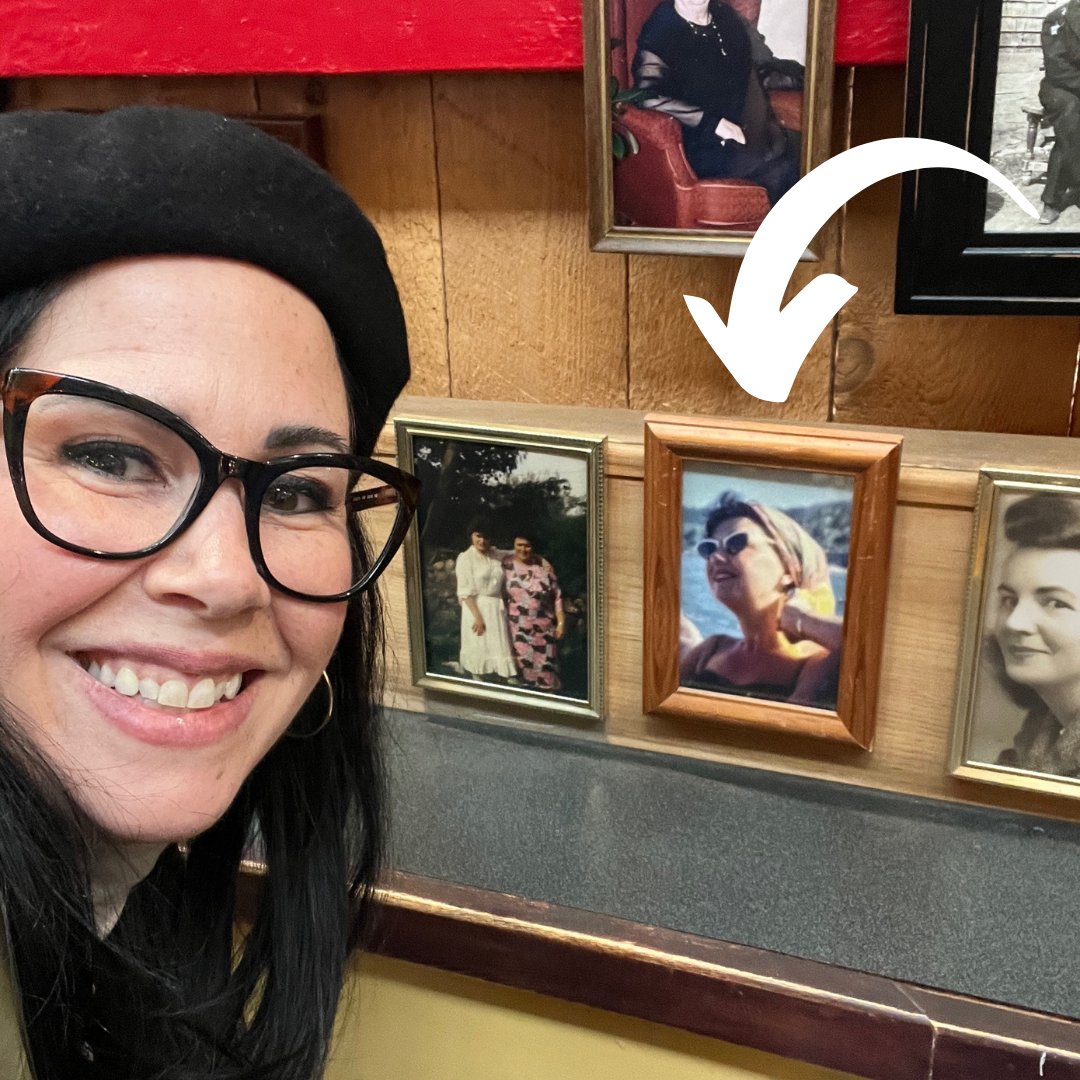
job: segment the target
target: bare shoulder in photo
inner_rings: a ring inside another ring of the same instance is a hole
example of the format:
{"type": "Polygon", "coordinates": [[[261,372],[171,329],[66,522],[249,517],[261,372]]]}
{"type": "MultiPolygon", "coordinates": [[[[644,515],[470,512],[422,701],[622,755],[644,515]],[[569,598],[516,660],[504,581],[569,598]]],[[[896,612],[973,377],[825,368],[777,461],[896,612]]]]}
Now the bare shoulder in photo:
{"type": "Polygon", "coordinates": [[[696,462],[686,466],[683,482],[683,556],[681,566],[680,685],[828,709],[836,708],[840,665],[854,482],[852,477],[696,462]]]}

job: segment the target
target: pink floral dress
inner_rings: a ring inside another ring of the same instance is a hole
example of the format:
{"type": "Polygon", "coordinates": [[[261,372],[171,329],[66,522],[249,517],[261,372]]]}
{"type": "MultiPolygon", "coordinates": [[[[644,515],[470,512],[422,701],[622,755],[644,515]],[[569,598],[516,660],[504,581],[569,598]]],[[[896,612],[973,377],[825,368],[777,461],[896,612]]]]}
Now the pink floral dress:
{"type": "Polygon", "coordinates": [[[523,564],[510,555],[502,560],[507,600],[507,613],[512,649],[520,678],[533,688],[541,690],[559,690],[561,686],[555,631],[557,624],[556,613],[562,612],[562,597],[557,578],[553,570],[538,559],[535,563],[523,564]]]}

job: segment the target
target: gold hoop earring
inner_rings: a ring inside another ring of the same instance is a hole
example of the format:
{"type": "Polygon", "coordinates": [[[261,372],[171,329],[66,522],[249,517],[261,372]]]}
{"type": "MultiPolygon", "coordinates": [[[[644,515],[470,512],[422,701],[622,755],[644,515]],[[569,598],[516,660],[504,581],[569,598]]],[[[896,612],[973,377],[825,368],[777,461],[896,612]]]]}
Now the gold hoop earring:
{"type": "Polygon", "coordinates": [[[285,731],[287,736],[296,739],[307,739],[316,735],[326,727],[332,716],[334,708],[334,693],[332,683],[325,669],[322,674],[322,678],[326,686],[328,697],[328,705],[326,713],[320,724],[310,732],[296,733],[290,730],[285,731]]]}

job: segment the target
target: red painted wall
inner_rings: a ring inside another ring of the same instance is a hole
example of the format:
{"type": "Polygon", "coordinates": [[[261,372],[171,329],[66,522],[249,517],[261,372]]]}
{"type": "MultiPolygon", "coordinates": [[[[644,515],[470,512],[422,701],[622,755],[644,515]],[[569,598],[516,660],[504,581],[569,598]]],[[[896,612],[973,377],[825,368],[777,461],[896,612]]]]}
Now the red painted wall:
{"type": "MultiPolygon", "coordinates": [[[[0,0],[0,77],[70,74],[311,73],[535,69],[573,69],[581,66],[581,0],[328,0],[73,0],[0,0]]],[[[907,0],[839,0],[836,59],[839,64],[902,63],[906,54],[907,0]]]]}

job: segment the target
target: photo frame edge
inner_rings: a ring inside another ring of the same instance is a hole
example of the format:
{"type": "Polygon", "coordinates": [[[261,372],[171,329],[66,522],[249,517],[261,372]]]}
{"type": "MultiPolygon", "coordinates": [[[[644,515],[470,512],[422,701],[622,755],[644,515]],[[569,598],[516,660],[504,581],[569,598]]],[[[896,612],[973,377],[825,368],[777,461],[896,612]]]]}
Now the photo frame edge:
{"type": "MultiPolygon", "coordinates": [[[[1043,246],[1033,241],[1029,246],[1010,248],[990,244],[956,254],[952,251],[935,252],[939,266],[948,259],[950,292],[929,291],[916,255],[926,235],[933,232],[933,222],[924,222],[919,212],[920,198],[926,198],[924,184],[937,182],[917,172],[904,174],[900,205],[893,304],[896,315],[1054,315],[1075,316],[1080,314],[1080,293],[1063,291],[1057,295],[1038,289],[1022,295],[1007,287],[1014,278],[1002,259],[1019,258],[1028,266],[1047,261],[1047,275],[1080,249],[1080,230],[1076,231],[1077,243],[1071,247],[1043,246]]],[[[932,39],[939,50],[940,39],[930,37],[933,13],[942,9],[930,0],[912,0],[905,100],[904,135],[938,138],[968,150],[969,122],[962,138],[933,130],[926,136],[923,127],[927,106],[928,88],[935,80],[927,78],[926,67],[932,39]],[[921,66],[921,78],[912,78],[915,64],[921,66]]],[[[976,61],[977,39],[966,56],[955,59],[968,72],[966,91],[968,101],[953,103],[956,115],[969,114],[980,66],[976,61]]],[[[998,0],[970,0],[976,27],[984,20],[986,5],[998,0]]],[[[960,43],[955,49],[968,48],[960,43]]]]}
{"type": "Polygon", "coordinates": [[[410,653],[410,671],[413,685],[453,695],[502,703],[547,714],[552,713],[602,722],[606,712],[604,615],[605,563],[603,548],[604,491],[606,436],[550,430],[526,429],[500,425],[472,425],[466,422],[404,414],[393,417],[398,466],[411,472],[414,435],[448,438],[472,437],[475,442],[489,441],[581,453],[585,460],[589,500],[587,527],[588,555],[592,569],[587,586],[589,601],[588,699],[551,698],[522,689],[475,686],[468,681],[427,672],[427,645],[424,630],[418,517],[413,519],[405,544],[406,615],[410,653]]]}
{"type": "MultiPolygon", "coordinates": [[[[608,38],[609,0],[584,0],[583,10],[586,152],[588,175],[589,250],[599,252],[743,257],[754,235],[724,234],[697,235],[695,230],[621,228],[614,223],[613,165],[611,158],[611,119],[606,87],[610,74],[610,50],[603,48],[608,38]]],[[[807,0],[807,52],[804,67],[803,136],[808,125],[811,137],[802,139],[800,163],[802,176],[831,156],[835,28],[838,0],[807,0]]],[[[823,246],[820,233],[799,261],[820,261],[823,246]]]]}
{"type": "Polygon", "coordinates": [[[967,754],[972,728],[972,714],[981,640],[978,631],[984,617],[986,573],[992,551],[994,517],[1001,491],[1006,484],[1029,485],[1039,488],[1059,486],[1074,488],[1080,495],[1080,474],[1037,472],[993,465],[982,465],[979,471],[979,486],[972,530],[959,659],[948,761],[948,775],[955,779],[1080,800],[1080,782],[1022,771],[1003,770],[989,763],[970,761],[967,754]]]}
{"type": "MultiPolygon", "coordinates": [[[[870,696],[864,699],[860,714],[845,718],[839,710],[843,700],[838,692],[837,710],[822,710],[730,695],[716,695],[730,701],[742,717],[706,716],[697,702],[697,692],[678,686],[677,636],[670,645],[659,633],[656,617],[650,617],[657,575],[655,563],[664,554],[649,543],[657,532],[658,500],[650,498],[657,486],[662,452],[678,459],[678,502],[681,508],[682,462],[687,458],[669,446],[685,447],[690,441],[687,431],[709,431],[712,443],[698,460],[717,460],[732,464],[759,464],[762,459],[753,454],[738,458],[736,448],[729,455],[717,452],[715,442],[718,433],[727,431],[736,442],[738,435],[775,433],[790,438],[793,428],[767,422],[725,421],[709,418],[671,417],[651,412],[645,418],[645,461],[643,642],[647,656],[663,649],[663,665],[647,659],[643,667],[643,711],[790,733],[806,734],[836,742],[854,744],[869,752],[875,729],[892,540],[903,437],[891,432],[867,432],[864,440],[859,432],[818,431],[811,427],[797,427],[798,437],[865,444],[872,461],[846,469],[834,468],[833,472],[859,477],[877,466],[883,472],[877,489],[885,504],[889,535],[885,547],[876,560],[876,579],[881,597],[871,596],[872,606],[869,642],[860,641],[860,657],[874,672],[870,696]],[[669,669],[674,655],[674,681],[650,676],[651,671],[669,669]],[[805,713],[807,725],[792,723],[792,709],[805,713]]],[[[681,513],[666,527],[680,549],[681,513]]],[[[840,692],[844,685],[846,663],[841,665],[840,692]]],[[[866,568],[856,575],[861,582],[871,568],[866,568]]],[[[845,617],[844,640],[846,647],[849,630],[845,617]]],[[[681,606],[677,598],[674,604],[676,619],[681,606]]],[[[819,464],[813,462],[802,470],[810,471],[819,464]]],[[[853,499],[853,509],[861,514],[853,499]]],[[[770,461],[768,467],[781,467],[770,461]]]]}

